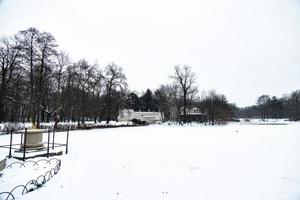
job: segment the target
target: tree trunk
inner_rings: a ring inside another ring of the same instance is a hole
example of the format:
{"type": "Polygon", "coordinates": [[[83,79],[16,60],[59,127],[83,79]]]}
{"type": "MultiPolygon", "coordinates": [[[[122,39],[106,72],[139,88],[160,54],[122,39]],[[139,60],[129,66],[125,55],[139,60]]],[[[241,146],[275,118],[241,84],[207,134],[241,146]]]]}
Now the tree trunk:
{"type": "Polygon", "coordinates": [[[106,115],[107,119],[106,117],[106,123],[108,124],[111,118],[110,119],[111,111],[110,113],[111,109],[111,89],[110,87],[108,91],[107,102],[106,109],[106,113],[107,117],[106,115]]]}
{"type": "Polygon", "coordinates": [[[38,104],[37,109],[38,107],[37,112],[37,117],[36,128],[38,128],[39,130],[40,126],[40,108],[38,104]]]}
{"type": "Polygon", "coordinates": [[[5,88],[6,88],[5,80],[5,76],[6,70],[2,68],[2,78],[1,82],[0,95],[0,122],[4,122],[5,120],[4,102],[6,90],[5,88]]]}
{"type": "Polygon", "coordinates": [[[187,98],[186,92],[184,92],[183,97],[183,123],[186,123],[187,119],[186,121],[186,113],[187,101],[186,97],[187,98]]]}

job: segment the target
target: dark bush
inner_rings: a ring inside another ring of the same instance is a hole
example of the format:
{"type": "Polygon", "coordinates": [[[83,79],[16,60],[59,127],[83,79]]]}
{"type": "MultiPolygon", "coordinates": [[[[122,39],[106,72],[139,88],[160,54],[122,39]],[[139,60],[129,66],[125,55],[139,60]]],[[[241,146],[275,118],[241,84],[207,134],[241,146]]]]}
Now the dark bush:
{"type": "Polygon", "coordinates": [[[144,125],[148,124],[146,123],[148,122],[138,119],[133,119],[131,120],[133,124],[144,125]]]}

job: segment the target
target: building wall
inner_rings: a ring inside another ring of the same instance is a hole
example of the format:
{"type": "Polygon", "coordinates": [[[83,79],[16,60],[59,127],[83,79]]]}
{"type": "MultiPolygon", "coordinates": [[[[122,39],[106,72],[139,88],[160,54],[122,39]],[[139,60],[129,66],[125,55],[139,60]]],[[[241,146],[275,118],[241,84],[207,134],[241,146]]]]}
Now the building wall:
{"type": "Polygon", "coordinates": [[[118,121],[130,121],[134,119],[138,119],[142,121],[146,121],[148,123],[153,123],[162,122],[162,114],[159,112],[135,112],[134,110],[130,109],[124,109],[119,112],[118,121]]]}

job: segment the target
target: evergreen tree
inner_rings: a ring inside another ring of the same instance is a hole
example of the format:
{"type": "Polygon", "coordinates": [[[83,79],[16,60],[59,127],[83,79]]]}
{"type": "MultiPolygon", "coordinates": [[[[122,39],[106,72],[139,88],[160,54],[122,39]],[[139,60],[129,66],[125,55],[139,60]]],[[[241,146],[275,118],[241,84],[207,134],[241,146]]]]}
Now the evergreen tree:
{"type": "Polygon", "coordinates": [[[158,110],[156,106],[155,106],[153,94],[151,90],[149,89],[147,89],[145,93],[142,95],[140,99],[141,99],[141,104],[142,102],[141,109],[143,111],[156,111],[158,110]]]}
{"type": "Polygon", "coordinates": [[[129,93],[131,94],[128,94],[126,99],[125,106],[126,109],[134,109],[132,110],[137,111],[141,110],[141,101],[137,94],[133,92],[129,93]]]}

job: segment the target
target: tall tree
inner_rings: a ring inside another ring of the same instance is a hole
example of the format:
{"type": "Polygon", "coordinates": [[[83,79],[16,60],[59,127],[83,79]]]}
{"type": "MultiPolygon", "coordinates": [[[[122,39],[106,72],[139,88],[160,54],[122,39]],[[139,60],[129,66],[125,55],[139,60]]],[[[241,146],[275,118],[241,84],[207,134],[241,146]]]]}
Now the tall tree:
{"type": "Polygon", "coordinates": [[[187,104],[187,100],[189,95],[192,95],[197,92],[197,88],[195,87],[196,81],[196,74],[192,71],[190,66],[186,65],[184,65],[182,66],[178,65],[174,67],[174,75],[172,76],[171,77],[177,85],[181,88],[183,103],[183,118],[184,124],[186,121],[186,116],[187,104]]]}
{"type": "Polygon", "coordinates": [[[38,128],[41,120],[40,118],[42,115],[42,121],[44,116],[41,112],[41,107],[45,108],[49,97],[51,84],[51,74],[53,70],[53,58],[56,54],[57,50],[56,51],[57,46],[56,41],[53,35],[49,33],[45,32],[40,32],[35,28],[30,28],[24,31],[20,31],[18,35],[20,39],[21,43],[22,50],[24,55],[24,67],[28,73],[28,77],[30,100],[31,104],[30,109],[30,117],[33,122],[38,128]]]}
{"type": "Polygon", "coordinates": [[[163,121],[169,120],[171,116],[171,112],[170,114],[172,104],[171,106],[170,94],[168,90],[168,86],[162,85],[155,91],[154,96],[156,105],[158,109],[161,114],[163,121]]]}
{"type": "Polygon", "coordinates": [[[37,50],[37,38],[39,37],[40,33],[36,28],[29,28],[27,29],[19,32],[19,36],[21,41],[22,49],[24,57],[24,62],[23,64],[26,71],[27,72],[29,89],[28,94],[29,92],[29,103],[30,103],[29,107],[28,120],[31,120],[34,125],[36,122],[36,114],[37,116],[36,103],[37,99],[36,92],[36,75],[35,77],[36,71],[35,67],[37,64],[38,53],[37,50]]]}
{"type": "Polygon", "coordinates": [[[8,88],[11,83],[12,83],[14,78],[16,78],[15,73],[20,67],[22,59],[21,54],[21,48],[17,36],[16,36],[9,38],[5,37],[0,40],[0,94],[0,122],[5,121],[5,102],[13,100],[12,99],[12,97],[8,96],[9,88],[8,88]]]}
{"type": "Polygon", "coordinates": [[[271,117],[277,119],[282,117],[283,113],[283,105],[282,101],[275,96],[274,95],[270,101],[270,113],[271,117]]]}
{"type": "Polygon", "coordinates": [[[269,95],[260,95],[262,96],[258,97],[257,101],[257,105],[259,106],[261,117],[263,120],[267,118],[269,115],[269,108],[270,102],[271,100],[269,95]]]}
{"type": "Polygon", "coordinates": [[[181,114],[182,101],[182,93],[180,88],[178,84],[173,84],[175,83],[168,85],[162,85],[160,88],[160,92],[165,94],[167,101],[164,105],[167,106],[168,111],[166,116],[167,116],[169,120],[176,121],[179,119],[177,115],[181,114]]]}
{"type": "Polygon", "coordinates": [[[85,121],[85,116],[87,116],[88,107],[87,102],[89,95],[92,91],[92,84],[94,80],[94,76],[96,73],[94,66],[90,65],[86,60],[82,59],[76,63],[76,69],[77,89],[77,96],[79,101],[78,102],[79,105],[77,111],[77,116],[78,124],[81,122],[83,125],[85,121]]]}
{"type": "Polygon", "coordinates": [[[295,120],[296,121],[300,120],[300,90],[295,90],[297,91],[293,91],[289,96],[287,101],[286,108],[288,116],[291,120],[295,120]]]}
{"type": "Polygon", "coordinates": [[[114,63],[111,63],[107,65],[104,71],[105,76],[106,94],[106,121],[108,124],[111,119],[112,113],[112,99],[113,91],[115,90],[124,91],[127,87],[126,77],[123,71],[122,67],[119,66],[114,63]]]}
{"type": "Polygon", "coordinates": [[[37,126],[39,129],[40,125],[40,121],[45,121],[44,114],[45,114],[42,109],[41,111],[41,106],[45,108],[48,100],[50,91],[49,87],[50,87],[49,81],[51,77],[51,74],[54,68],[54,64],[53,60],[55,55],[57,55],[57,51],[56,48],[57,46],[56,41],[54,37],[51,33],[45,32],[44,32],[40,34],[40,35],[37,39],[38,60],[37,67],[38,71],[37,76],[37,87],[36,93],[37,101],[36,99],[37,117],[37,126]],[[42,119],[39,119],[41,115],[42,119]]]}
{"type": "Polygon", "coordinates": [[[54,103],[54,107],[59,107],[57,106],[61,105],[61,93],[63,85],[63,80],[64,74],[68,65],[70,64],[70,60],[68,55],[66,52],[62,51],[61,51],[56,54],[55,64],[55,68],[52,75],[54,80],[55,86],[55,90],[54,88],[55,94],[54,103]]]}
{"type": "Polygon", "coordinates": [[[103,102],[101,96],[103,94],[104,84],[103,86],[104,77],[102,73],[102,71],[97,64],[94,65],[95,69],[95,72],[93,81],[91,83],[92,92],[91,96],[91,100],[93,107],[89,107],[91,108],[90,111],[93,115],[94,120],[95,124],[98,118],[99,121],[101,116],[100,116],[103,105],[103,102]]]}

